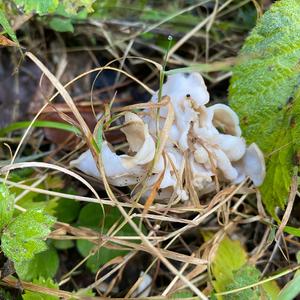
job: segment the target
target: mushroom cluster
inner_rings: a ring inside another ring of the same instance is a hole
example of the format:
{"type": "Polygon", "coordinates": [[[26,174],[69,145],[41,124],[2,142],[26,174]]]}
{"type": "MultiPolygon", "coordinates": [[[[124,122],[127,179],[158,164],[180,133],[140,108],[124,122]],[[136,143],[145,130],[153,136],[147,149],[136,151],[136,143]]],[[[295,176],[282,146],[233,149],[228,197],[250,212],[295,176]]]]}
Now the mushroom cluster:
{"type": "MultiPolygon", "coordinates": [[[[209,95],[203,79],[200,74],[196,73],[185,74],[180,73],[169,76],[160,93],[169,97],[173,113],[168,132],[164,132],[166,139],[159,157],[156,156],[158,137],[162,130],[166,130],[164,126],[168,118],[169,108],[165,106],[158,109],[149,109],[142,111],[139,115],[131,112],[126,112],[123,125],[121,131],[125,134],[128,144],[128,148],[124,154],[118,155],[110,143],[103,141],[101,154],[105,173],[110,183],[116,186],[135,186],[135,191],[143,186],[144,194],[150,193],[154,186],[158,188],[156,199],[174,199],[185,201],[189,200],[192,195],[201,195],[214,190],[219,183],[225,183],[238,184],[248,177],[252,180],[255,186],[261,185],[265,175],[265,164],[263,154],[255,143],[247,147],[245,140],[241,135],[238,116],[231,108],[223,104],[217,104],[207,107],[206,105],[209,101],[209,95]]],[[[100,175],[91,152],[87,150],[77,159],[71,162],[72,165],[89,175],[99,177],[100,175]]],[[[152,97],[151,102],[155,103],[159,101],[159,92],[152,97]]]]}

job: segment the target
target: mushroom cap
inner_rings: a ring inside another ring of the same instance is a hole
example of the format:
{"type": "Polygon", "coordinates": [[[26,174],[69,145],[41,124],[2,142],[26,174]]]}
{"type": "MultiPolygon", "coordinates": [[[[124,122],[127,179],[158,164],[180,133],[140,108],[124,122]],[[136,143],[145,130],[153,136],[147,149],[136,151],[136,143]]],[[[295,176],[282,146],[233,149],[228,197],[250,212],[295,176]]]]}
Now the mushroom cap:
{"type": "Polygon", "coordinates": [[[233,167],[229,159],[223,151],[219,149],[214,149],[212,152],[217,162],[217,167],[222,173],[227,180],[232,181],[236,179],[238,175],[238,174],[237,170],[233,167]]]}
{"type": "Polygon", "coordinates": [[[243,181],[247,176],[252,180],[255,186],[259,186],[263,183],[265,176],[265,172],[266,174],[264,155],[256,144],[252,143],[246,150],[245,154],[239,162],[234,162],[233,165],[238,172],[238,176],[233,183],[239,183],[243,181]]]}
{"type": "MultiPolygon", "coordinates": [[[[162,87],[162,96],[166,95],[170,97],[170,100],[173,106],[175,117],[174,123],[170,131],[171,137],[176,137],[179,147],[184,151],[188,149],[188,135],[192,122],[198,120],[198,112],[194,109],[200,107],[209,102],[209,95],[202,76],[198,73],[192,73],[188,74],[182,73],[172,75],[168,76],[167,82],[162,87]]],[[[159,112],[161,118],[166,118],[168,111],[166,107],[162,107],[159,112]]],[[[158,91],[152,98],[152,102],[158,102],[158,91]]],[[[154,126],[153,121],[151,121],[149,127],[152,134],[154,134],[153,130],[154,126]]],[[[145,118],[146,122],[150,118],[145,118]]]]}
{"type": "MultiPolygon", "coordinates": [[[[122,165],[121,158],[111,150],[107,142],[105,140],[102,145],[102,149],[101,153],[104,170],[109,182],[116,186],[126,186],[136,184],[140,182],[143,178],[145,171],[141,166],[137,166],[131,169],[127,169],[122,165]]],[[[70,166],[75,167],[88,175],[99,178],[100,174],[95,161],[90,150],[87,150],[80,155],[77,159],[70,162],[70,166]]]]}
{"type": "Polygon", "coordinates": [[[245,155],[243,159],[244,163],[244,167],[246,175],[250,177],[250,178],[253,182],[255,186],[259,186],[263,183],[266,173],[265,162],[263,153],[255,143],[252,143],[247,149],[245,155]]]}
{"type": "MultiPolygon", "coordinates": [[[[209,95],[204,81],[202,77],[199,73],[194,72],[192,73],[179,73],[168,76],[166,82],[162,87],[162,96],[166,95],[170,97],[172,102],[174,105],[182,100],[187,98],[191,98],[196,106],[201,106],[207,104],[209,101],[209,95]]],[[[156,102],[158,101],[158,92],[153,96],[151,101],[156,102]]],[[[164,114],[161,115],[164,116],[164,114]]]]}
{"type": "Polygon", "coordinates": [[[153,160],[155,153],[155,144],[152,137],[150,136],[147,124],[144,124],[143,120],[135,114],[128,111],[125,115],[125,122],[123,128],[120,130],[124,133],[129,144],[130,149],[137,154],[133,156],[125,155],[120,155],[122,164],[127,168],[132,168],[138,165],[142,165],[147,163],[153,160]]]}
{"type": "Polygon", "coordinates": [[[139,276],[143,278],[142,279],[136,289],[133,291],[132,296],[135,297],[144,298],[148,297],[151,291],[152,286],[151,284],[153,280],[151,276],[150,275],[143,272],[141,272],[139,276]]]}
{"type": "MultiPolygon", "coordinates": [[[[103,141],[101,149],[101,153],[104,170],[109,182],[116,186],[126,186],[138,183],[142,180],[147,169],[145,165],[149,162],[153,160],[155,153],[155,144],[149,133],[147,124],[144,124],[143,120],[134,113],[129,112],[125,114],[124,126],[122,129],[129,144],[129,148],[136,153],[133,157],[126,154],[122,155],[118,155],[112,150],[107,141],[103,141]]],[[[90,150],[88,150],[81,154],[78,159],[72,161],[70,164],[89,175],[96,177],[100,177],[99,171],[90,150]]]]}
{"type": "Polygon", "coordinates": [[[239,119],[237,115],[229,106],[222,104],[216,104],[209,107],[208,108],[209,111],[213,112],[212,120],[213,124],[216,128],[220,128],[223,132],[223,133],[228,134],[239,137],[241,136],[241,129],[239,125],[239,119]]]}
{"type": "Polygon", "coordinates": [[[244,138],[239,137],[235,136],[222,134],[219,134],[215,136],[214,144],[215,142],[222,151],[223,151],[231,162],[240,160],[242,158],[246,151],[246,143],[244,139],[244,138]]]}
{"type": "Polygon", "coordinates": [[[87,174],[88,175],[95,177],[100,177],[100,173],[98,169],[95,161],[90,150],[88,150],[84,152],[76,159],[71,161],[70,164],[71,167],[74,167],[87,174]]]}

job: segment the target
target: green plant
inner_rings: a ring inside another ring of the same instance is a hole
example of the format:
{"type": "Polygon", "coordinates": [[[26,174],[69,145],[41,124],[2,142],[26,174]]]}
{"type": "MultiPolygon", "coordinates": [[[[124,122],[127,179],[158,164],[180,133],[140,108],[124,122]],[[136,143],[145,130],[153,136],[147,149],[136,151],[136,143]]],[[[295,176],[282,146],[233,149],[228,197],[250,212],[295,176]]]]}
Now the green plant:
{"type": "MultiPolygon", "coordinates": [[[[106,234],[113,228],[117,228],[116,225],[120,225],[124,219],[118,209],[114,207],[109,207],[105,206],[105,216],[103,215],[103,211],[100,205],[93,203],[89,203],[81,209],[78,220],[78,225],[81,226],[90,228],[97,231],[101,231],[101,234],[106,234]]],[[[123,256],[129,252],[127,250],[109,249],[104,247],[100,247],[91,257],[89,257],[86,263],[87,267],[93,272],[96,273],[100,266],[101,266],[117,256],[123,256]]],[[[84,240],[77,240],[77,248],[81,255],[85,257],[89,255],[91,251],[95,246],[94,244],[88,241],[84,240]]],[[[116,236],[136,236],[135,232],[129,224],[126,224],[119,230],[116,236]]]]}
{"type": "Polygon", "coordinates": [[[267,172],[265,181],[261,189],[263,201],[270,213],[274,216],[276,207],[284,208],[286,203],[291,184],[291,179],[299,164],[300,136],[300,127],[298,123],[300,112],[300,92],[299,88],[300,72],[299,66],[300,50],[300,2],[296,0],[282,0],[277,2],[265,14],[247,39],[240,53],[239,62],[234,69],[230,87],[230,104],[240,117],[243,132],[249,143],[256,142],[264,152],[267,164],[267,172]]]}
{"type": "MultiPolygon", "coordinates": [[[[220,243],[213,259],[211,269],[213,277],[214,275],[213,286],[218,293],[234,290],[239,288],[243,288],[249,285],[257,283],[257,286],[241,290],[241,291],[222,296],[217,295],[217,299],[231,300],[232,299],[276,299],[279,289],[275,281],[271,281],[262,285],[261,287],[258,287],[261,274],[256,267],[248,264],[247,261],[247,252],[238,240],[235,241],[226,236],[225,236],[220,243]]],[[[209,235],[204,238],[208,239],[209,235]]]]}
{"type": "Polygon", "coordinates": [[[20,274],[24,274],[24,277],[29,277],[29,274],[26,275],[26,265],[32,260],[37,260],[38,258],[36,255],[41,252],[47,250],[47,246],[44,240],[49,235],[51,226],[55,223],[55,218],[38,209],[29,209],[15,217],[13,216],[14,212],[14,203],[15,197],[10,192],[5,184],[0,184],[0,205],[1,227],[0,226],[1,234],[1,248],[5,255],[8,258],[15,263],[17,271],[20,270],[20,274]]]}
{"type": "MultiPolygon", "coordinates": [[[[95,0],[74,0],[70,1],[62,0],[63,1],[55,0],[45,0],[41,1],[29,0],[13,0],[12,2],[20,9],[22,9],[25,14],[29,14],[33,13],[42,16],[48,15],[53,16],[47,22],[49,26],[53,29],[57,31],[73,31],[73,21],[79,20],[87,17],[87,14],[93,12],[92,6],[95,0]]],[[[15,34],[11,26],[5,13],[6,9],[5,4],[0,7],[0,24],[13,41],[17,43],[17,39],[15,34]]]]}

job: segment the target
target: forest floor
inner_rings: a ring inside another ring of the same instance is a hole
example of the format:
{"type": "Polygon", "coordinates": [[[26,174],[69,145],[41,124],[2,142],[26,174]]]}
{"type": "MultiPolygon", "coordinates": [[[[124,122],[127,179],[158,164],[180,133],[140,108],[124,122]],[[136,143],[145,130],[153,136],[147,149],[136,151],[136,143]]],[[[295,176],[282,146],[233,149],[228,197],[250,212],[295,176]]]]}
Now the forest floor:
{"type": "MultiPolygon", "coordinates": [[[[265,10],[269,8],[271,1],[253,1],[222,1],[217,5],[212,1],[201,4],[191,1],[190,7],[178,0],[174,6],[165,1],[160,4],[153,2],[147,13],[145,7],[134,10],[127,7],[114,7],[105,18],[85,18],[73,23],[74,32],[59,32],[50,27],[50,19],[34,16],[15,16],[15,29],[22,49],[15,47],[3,47],[0,52],[0,167],[8,166],[13,155],[14,165],[21,164],[0,179],[1,183],[5,182],[15,196],[16,213],[33,208],[42,209],[57,220],[47,241],[49,249],[39,254],[25,267],[14,278],[15,269],[4,254],[0,253],[1,286],[0,299],[20,299],[23,292],[23,299],[74,299],[134,298],[143,295],[151,299],[166,299],[170,297],[179,299],[220,298],[223,291],[239,289],[228,294],[224,299],[275,299],[274,294],[293,278],[293,269],[297,264],[297,255],[300,245],[299,239],[287,234],[277,234],[274,222],[264,210],[258,190],[247,180],[240,185],[221,185],[219,189],[200,198],[198,207],[190,203],[161,203],[151,202],[147,208],[134,200],[130,189],[126,187],[107,189],[103,181],[70,168],[70,162],[87,148],[86,135],[73,131],[74,127],[93,132],[97,122],[97,115],[106,112],[113,99],[112,112],[121,111],[124,106],[133,105],[131,111],[136,111],[136,105],[150,100],[149,90],[159,90],[162,67],[167,71],[191,66],[203,75],[210,95],[210,104],[221,103],[227,104],[229,84],[236,58],[247,36],[265,10]],[[67,87],[72,103],[60,92],[56,95],[55,79],[67,87]],[[38,121],[25,133],[30,123],[38,114],[38,121]],[[83,118],[85,129],[78,120],[78,112],[83,118]],[[54,75],[54,79],[47,76],[46,69],[54,75]],[[134,220],[137,233],[129,220],[134,220]]],[[[119,129],[105,131],[105,138],[114,145],[121,145],[125,140],[119,129]]],[[[289,222],[298,225],[299,203],[295,205],[289,222]]]]}

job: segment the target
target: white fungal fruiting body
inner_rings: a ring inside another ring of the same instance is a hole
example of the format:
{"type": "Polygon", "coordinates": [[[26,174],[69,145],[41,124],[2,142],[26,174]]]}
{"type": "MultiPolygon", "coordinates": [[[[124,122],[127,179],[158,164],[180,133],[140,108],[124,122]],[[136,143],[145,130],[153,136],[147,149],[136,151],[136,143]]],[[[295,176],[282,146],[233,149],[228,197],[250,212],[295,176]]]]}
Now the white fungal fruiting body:
{"type": "MultiPolygon", "coordinates": [[[[105,141],[102,146],[102,159],[106,176],[111,184],[118,186],[128,186],[141,182],[144,178],[149,192],[156,182],[161,179],[159,192],[156,198],[161,199],[176,197],[182,200],[188,200],[192,190],[201,195],[214,189],[214,178],[218,178],[219,182],[239,183],[248,175],[256,186],[262,185],[265,174],[265,165],[263,155],[256,144],[252,144],[247,148],[245,141],[241,136],[238,116],[231,108],[223,104],[218,104],[208,107],[204,106],[209,102],[209,95],[201,75],[197,73],[179,74],[170,76],[162,88],[162,95],[169,96],[174,112],[174,119],[168,132],[163,132],[168,137],[162,152],[162,157],[158,157],[156,164],[152,168],[151,176],[145,177],[155,156],[155,146],[158,132],[163,129],[169,112],[167,107],[160,108],[158,116],[156,110],[145,110],[142,118],[131,112],[125,113],[125,121],[122,130],[125,135],[129,145],[129,150],[136,154],[132,156],[127,154],[117,155],[105,141]]],[[[86,151],[76,160],[72,162],[73,166],[92,176],[100,176],[90,151],[86,151]]],[[[158,101],[158,92],[150,99],[154,103],[158,101]]]]}

